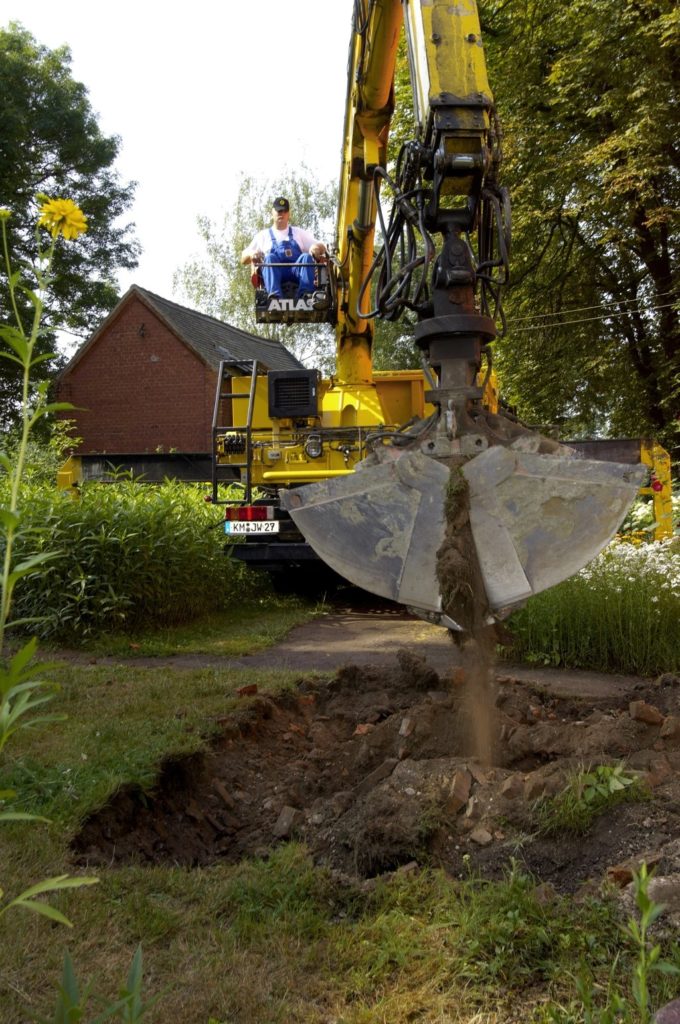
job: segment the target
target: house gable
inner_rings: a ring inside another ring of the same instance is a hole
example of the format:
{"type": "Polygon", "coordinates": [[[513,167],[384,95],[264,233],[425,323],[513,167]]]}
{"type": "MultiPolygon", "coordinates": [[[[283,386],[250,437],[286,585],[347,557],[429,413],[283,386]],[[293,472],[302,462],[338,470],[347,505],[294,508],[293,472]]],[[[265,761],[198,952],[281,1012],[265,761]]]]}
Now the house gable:
{"type": "Polygon", "coordinates": [[[70,417],[76,419],[76,433],[83,438],[81,453],[140,453],[160,451],[209,452],[212,446],[211,434],[217,375],[222,361],[239,373],[250,373],[254,358],[265,369],[297,369],[303,365],[278,341],[262,338],[165,299],[134,284],[89,340],[80,347],[57,379],[58,398],[78,407],[70,417]]]}
{"type": "Polygon", "coordinates": [[[127,453],[174,449],[195,452],[210,451],[210,429],[217,373],[188,346],[137,296],[132,296],[116,312],[64,371],[58,385],[59,399],[74,404],[77,434],[83,438],[82,452],[127,453]]]}

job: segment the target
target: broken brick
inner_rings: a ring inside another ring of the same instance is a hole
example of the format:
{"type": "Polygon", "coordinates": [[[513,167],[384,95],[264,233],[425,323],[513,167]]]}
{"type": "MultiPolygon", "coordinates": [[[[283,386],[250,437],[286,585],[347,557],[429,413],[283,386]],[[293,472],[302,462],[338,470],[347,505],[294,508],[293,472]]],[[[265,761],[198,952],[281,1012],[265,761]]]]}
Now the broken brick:
{"type": "Polygon", "coordinates": [[[453,686],[459,686],[463,685],[466,681],[466,677],[465,670],[461,667],[457,667],[452,671],[451,678],[451,682],[453,686]]]}
{"type": "Polygon", "coordinates": [[[507,800],[513,800],[521,797],[524,793],[524,778],[518,773],[513,773],[501,784],[501,793],[507,800]]]}
{"type": "Polygon", "coordinates": [[[357,794],[363,794],[373,788],[374,785],[391,775],[398,762],[396,758],[388,758],[361,781],[361,782],[356,788],[357,794]]]}
{"type": "Polygon", "coordinates": [[[257,684],[247,684],[237,689],[237,695],[241,697],[253,695],[257,693],[258,689],[257,684]]]}
{"type": "Polygon", "coordinates": [[[372,723],[361,723],[356,726],[354,731],[354,735],[358,736],[362,736],[367,735],[373,731],[376,726],[372,723]]]}
{"type": "Polygon", "coordinates": [[[680,717],[674,715],[670,715],[665,718],[661,727],[660,734],[662,738],[674,739],[680,737],[680,717]]]}
{"type": "Polygon", "coordinates": [[[274,836],[278,838],[287,838],[291,833],[300,816],[299,810],[286,804],[281,810],[273,829],[274,836]]]}
{"type": "Polygon", "coordinates": [[[632,701],[629,705],[629,714],[632,719],[653,725],[659,725],[663,723],[664,717],[662,713],[655,707],[643,701],[632,701]]]}
{"type": "Polygon", "coordinates": [[[449,794],[445,805],[448,813],[455,814],[466,805],[469,799],[472,782],[472,774],[465,768],[461,768],[455,772],[449,788],[449,794]]]}
{"type": "Polygon", "coordinates": [[[222,782],[217,778],[213,778],[212,785],[223,801],[228,808],[233,810],[236,805],[234,800],[231,796],[222,782]]]}

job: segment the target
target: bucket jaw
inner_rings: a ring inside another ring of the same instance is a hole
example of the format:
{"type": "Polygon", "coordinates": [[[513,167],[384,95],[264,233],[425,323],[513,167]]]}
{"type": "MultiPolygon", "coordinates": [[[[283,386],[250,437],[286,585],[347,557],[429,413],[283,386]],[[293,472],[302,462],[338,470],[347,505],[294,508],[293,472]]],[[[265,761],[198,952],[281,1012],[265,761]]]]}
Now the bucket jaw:
{"type": "MultiPolygon", "coordinates": [[[[614,536],[645,477],[645,467],[524,452],[494,445],[464,464],[462,470],[469,492],[471,530],[488,604],[494,616],[500,618],[531,596],[573,575],[594,558],[614,536]]],[[[282,503],[312,548],[332,569],[358,587],[412,608],[424,617],[452,628],[461,628],[444,613],[437,575],[437,560],[446,532],[445,509],[451,471],[447,465],[414,450],[378,462],[370,456],[353,475],[304,486],[282,493],[282,503]]]]}
{"type": "Polygon", "coordinates": [[[305,486],[281,494],[282,503],[312,548],[333,569],[356,586],[385,598],[432,613],[441,613],[441,602],[436,583],[436,556],[444,536],[444,501],[450,473],[445,466],[417,452],[411,452],[380,463],[368,459],[360,463],[355,474],[305,486]]]}
{"type": "Polygon", "coordinates": [[[516,452],[502,447],[492,447],[466,464],[463,473],[468,483],[470,499],[470,524],[489,604],[494,611],[501,614],[535,594],[547,589],[572,576],[591,561],[613,538],[646,476],[646,467],[560,456],[516,452]]]}

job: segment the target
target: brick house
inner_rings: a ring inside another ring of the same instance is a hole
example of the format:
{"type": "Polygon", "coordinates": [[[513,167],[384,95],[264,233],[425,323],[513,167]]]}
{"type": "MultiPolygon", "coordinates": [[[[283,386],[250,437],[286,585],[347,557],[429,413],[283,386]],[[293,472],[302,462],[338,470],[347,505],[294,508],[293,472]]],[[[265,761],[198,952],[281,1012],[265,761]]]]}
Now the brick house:
{"type": "Polygon", "coordinates": [[[258,337],[133,285],[97,330],[76,352],[57,379],[57,400],[71,402],[77,409],[64,415],[75,420],[77,435],[83,439],[77,454],[112,454],[169,452],[209,453],[218,372],[221,360],[228,364],[232,375],[250,374],[254,358],[266,369],[299,369],[302,364],[279,342],[258,337]]]}

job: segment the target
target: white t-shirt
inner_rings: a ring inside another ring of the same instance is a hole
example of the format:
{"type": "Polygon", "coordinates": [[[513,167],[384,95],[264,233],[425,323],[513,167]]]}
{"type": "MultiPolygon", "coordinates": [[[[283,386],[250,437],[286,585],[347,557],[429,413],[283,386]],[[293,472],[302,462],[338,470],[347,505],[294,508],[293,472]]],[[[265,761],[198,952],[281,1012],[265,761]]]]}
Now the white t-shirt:
{"type": "MultiPolygon", "coordinates": [[[[266,253],[271,249],[272,244],[271,240],[270,229],[266,228],[256,234],[248,247],[248,252],[253,253],[259,251],[266,253]]],[[[292,226],[292,233],[294,239],[300,247],[302,252],[309,252],[311,246],[317,242],[317,241],[311,233],[299,227],[292,226]]],[[[286,241],[289,237],[289,229],[282,230],[272,227],[271,229],[277,242],[286,241]]]]}

